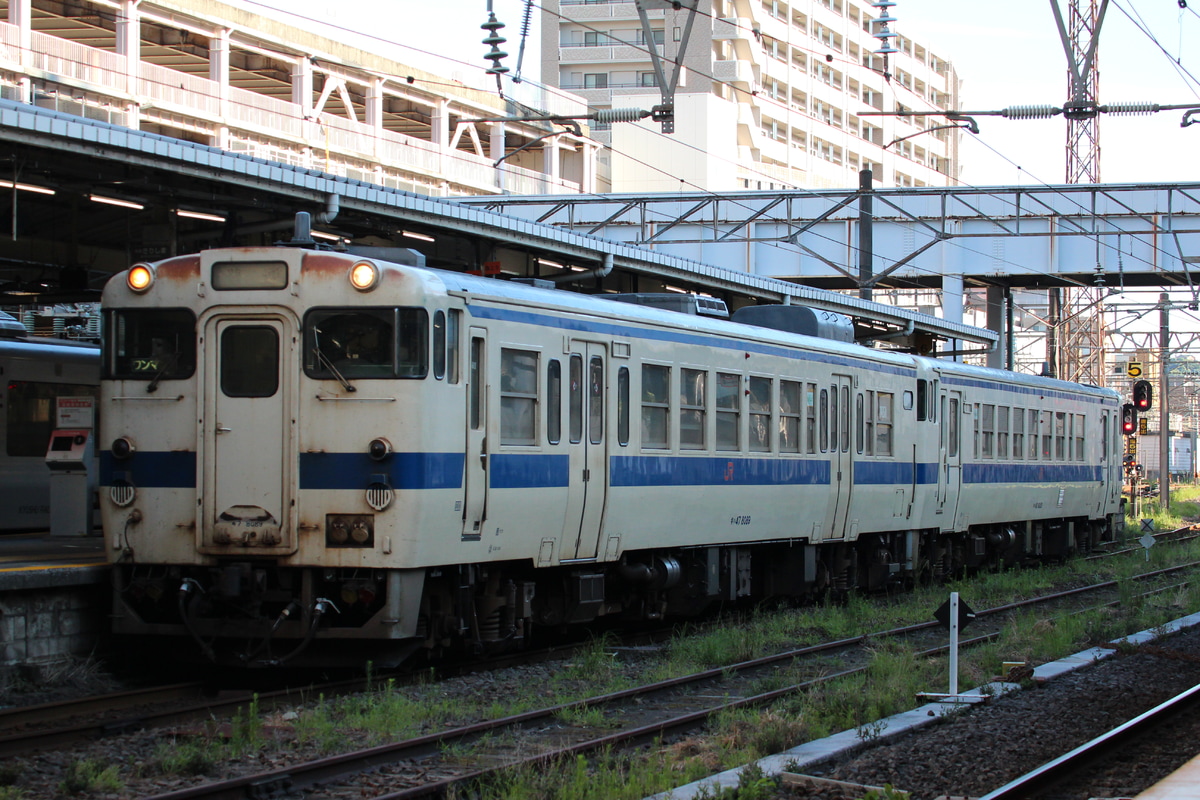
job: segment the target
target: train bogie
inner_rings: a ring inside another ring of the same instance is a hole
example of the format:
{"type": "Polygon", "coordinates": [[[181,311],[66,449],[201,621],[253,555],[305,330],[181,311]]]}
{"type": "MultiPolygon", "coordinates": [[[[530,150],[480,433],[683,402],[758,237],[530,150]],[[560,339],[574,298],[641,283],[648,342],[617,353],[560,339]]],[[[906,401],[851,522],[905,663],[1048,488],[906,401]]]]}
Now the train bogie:
{"type": "Polygon", "coordinates": [[[410,648],[487,650],[521,646],[536,634],[599,620],[650,620],[697,614],[720,604],[883,588],[1083,549],[1102,534],[1117,511],[1116,393],[568,293],[316,250],[264,248],[210,251],[137,268],[113,279],[107,289],[103,510],[116,572],[117,630],[189,637],[209,657],[273,664],[315,653],[323,640],[374,642],[394,653],[410,648]]]}

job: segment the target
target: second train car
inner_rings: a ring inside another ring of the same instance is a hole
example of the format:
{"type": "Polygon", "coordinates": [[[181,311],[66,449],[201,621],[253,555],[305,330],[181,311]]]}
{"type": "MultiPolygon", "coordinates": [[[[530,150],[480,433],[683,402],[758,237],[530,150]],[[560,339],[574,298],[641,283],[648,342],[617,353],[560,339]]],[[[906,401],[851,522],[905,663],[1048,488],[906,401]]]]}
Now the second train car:
{"type": "Polygon", "coordinates": [[[268,666],[318,658],[322,642],[338,655],[387,662],[419,650],[487,650],[519,646],[541,632],[601,619],[642,620],[696,614],[716,604],[773,597],[797,598],[952,574],[969,568],[1067,556],[1109,536],[1120,509],[1119,399],[1111,390],[868,348],[764,327],[329,251],[271,247],[212,250],[136,266],[113,278],[104,291],[102,511],[113,566],[116,633],[188,638],[212,660],[268,666]]]}

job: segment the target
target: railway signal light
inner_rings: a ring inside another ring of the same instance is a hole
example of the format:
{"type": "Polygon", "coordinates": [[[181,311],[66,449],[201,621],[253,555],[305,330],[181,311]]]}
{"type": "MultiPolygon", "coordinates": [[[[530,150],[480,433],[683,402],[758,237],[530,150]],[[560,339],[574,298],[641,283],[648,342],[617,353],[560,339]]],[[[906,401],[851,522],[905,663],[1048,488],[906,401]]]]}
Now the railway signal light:
{"type": "Polygon", "coordinates": [[[1134,382],[1133,387],[1133,404],[1136,410],[1140,412],[1150,411],[1152,404],[1153,393],[1151,382],[1144,380],[1139,380],[1134,382]]]}
{"type": "Polygon", "coordinates": [[[1122,405],[1121,426],[1122,434],[1131,435],[1135,433],[1137,429],[1137,410],[1133,404],[1126,403],[1122,405]]]}

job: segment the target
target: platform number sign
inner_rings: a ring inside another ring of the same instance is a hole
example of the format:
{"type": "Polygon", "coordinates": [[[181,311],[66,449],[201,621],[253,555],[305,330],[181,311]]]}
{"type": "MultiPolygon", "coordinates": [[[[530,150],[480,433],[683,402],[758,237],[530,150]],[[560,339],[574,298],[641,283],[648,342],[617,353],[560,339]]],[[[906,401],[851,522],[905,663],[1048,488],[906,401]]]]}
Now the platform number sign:
{"type": "Polygon", "coordinates": [[[1138,361],[1130,361],[1127,365],[1127,375],[1131,378],[1139,378],[1143,375],[1142,363],[1138,361]]]}

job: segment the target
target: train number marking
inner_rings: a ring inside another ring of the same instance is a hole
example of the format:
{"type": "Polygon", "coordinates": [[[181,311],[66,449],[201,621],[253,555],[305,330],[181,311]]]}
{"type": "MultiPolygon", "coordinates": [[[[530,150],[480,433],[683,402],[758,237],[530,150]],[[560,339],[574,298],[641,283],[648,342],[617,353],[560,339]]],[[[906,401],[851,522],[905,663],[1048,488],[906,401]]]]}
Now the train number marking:
{"type": "Polygon", "coordinates": [[[750,525],[751,523],[751,515],[739,515],[731,517],[730,522],[731,525],[739,526],[750,525]]]}

